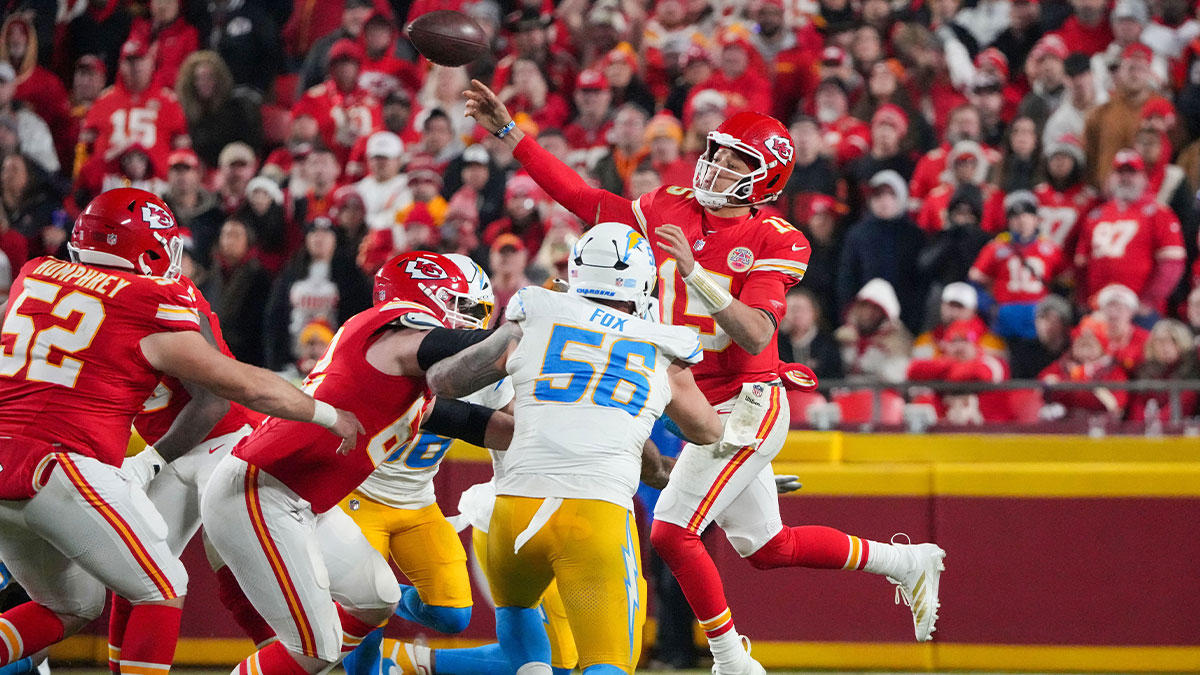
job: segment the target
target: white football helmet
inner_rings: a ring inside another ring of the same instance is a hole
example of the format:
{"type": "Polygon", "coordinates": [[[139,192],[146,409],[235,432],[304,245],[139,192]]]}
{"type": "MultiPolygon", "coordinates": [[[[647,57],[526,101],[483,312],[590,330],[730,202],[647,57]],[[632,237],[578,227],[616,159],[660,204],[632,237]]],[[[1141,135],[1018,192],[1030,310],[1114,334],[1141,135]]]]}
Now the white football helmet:
{"type": "Polygon", "coordinates": [[[643,316],[649,306],[650,296],[656,281],[656,263],[648,240],[629,226],[614,222],[604,222],[595,226],[583,234],[573,247],[568,262],[569,292],[590,298],[634,302],[636,316],[643,316]]]}
{"type": "Polygon", "coordinates": [[[451,260],[460,270],[468,283],[469,289],[466,295],[451,291],[456,297],[455,306],[446,313],[464,328],[483,329],[488,327],[495,303],[495,295],[490,279],[484,270],[468,256],[456,253],[449,253],[444,256],[451,260]]]}

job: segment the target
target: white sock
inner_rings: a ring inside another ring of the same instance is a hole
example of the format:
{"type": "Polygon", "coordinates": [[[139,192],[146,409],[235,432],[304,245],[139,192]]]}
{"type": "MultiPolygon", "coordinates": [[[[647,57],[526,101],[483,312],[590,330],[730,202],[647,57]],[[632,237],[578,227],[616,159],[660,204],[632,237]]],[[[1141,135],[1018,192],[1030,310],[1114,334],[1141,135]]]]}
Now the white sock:
{"type": "Polygon", "coordinates": [[[550,665],[546,663],[535,662],[531,662],[525,664],[516,670],[516,675],[553,675],[553,671],[550,665]]]}
{"type": "Polygon", "coordinates": [[[862,570],[872,573],[896,577],[907,569],[906,559],[895,545],[873,541],[868,541],[868,558],[862,570]]]}
{"type": "Polygon", "coordinates": [[[708,638],[710,650],[716,665],[735,665],[743,662],[746,657],[746,652],[742,642],[742,636],[732,627],[730,630],[719,636],[708,638]]]}

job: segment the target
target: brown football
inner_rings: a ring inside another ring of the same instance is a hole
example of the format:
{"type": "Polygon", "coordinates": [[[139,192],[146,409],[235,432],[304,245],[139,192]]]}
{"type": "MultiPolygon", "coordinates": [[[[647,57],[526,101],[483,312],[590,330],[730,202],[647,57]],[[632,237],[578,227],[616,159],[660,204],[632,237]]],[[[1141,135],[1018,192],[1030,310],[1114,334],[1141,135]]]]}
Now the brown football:
{"type": "Polygon", "coordinates": [[[465,14],[450,10],[436,10],[422,15],[413,20],[406,29],[408,37],[418,51],[429,60],[440,65],[454,67],[465,65],[473,61],[490,47],[486,35],[476,22],[465,14]]]}

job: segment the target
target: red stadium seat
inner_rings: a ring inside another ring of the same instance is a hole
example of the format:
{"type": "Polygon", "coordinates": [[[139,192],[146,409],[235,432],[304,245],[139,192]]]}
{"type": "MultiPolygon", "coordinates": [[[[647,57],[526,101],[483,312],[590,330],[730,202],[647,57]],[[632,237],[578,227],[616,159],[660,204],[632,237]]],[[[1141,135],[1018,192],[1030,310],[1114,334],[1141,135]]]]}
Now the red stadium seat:
{"type": "Polygon", "coordinates": [[[795,428],[808,426],[806,414],[809,407],[826,403],[826,399],[824,395],[818,392],[788,391],[787,396],[790,409],[790,427],[795,428]]]}
{"type": "MultiPolygon", "coordinates": [[[[841,419],[843,424],[859,424],[872,422],[874,393],[868,390],[854,391],[835,393],[831,400],[841,408],[841,419]]],[[[901,424],[903,419],[904,399],[896,392],[889,390],[885,390],[880,393],[880,413],[877,422],[883,424],[901,424]]]]}

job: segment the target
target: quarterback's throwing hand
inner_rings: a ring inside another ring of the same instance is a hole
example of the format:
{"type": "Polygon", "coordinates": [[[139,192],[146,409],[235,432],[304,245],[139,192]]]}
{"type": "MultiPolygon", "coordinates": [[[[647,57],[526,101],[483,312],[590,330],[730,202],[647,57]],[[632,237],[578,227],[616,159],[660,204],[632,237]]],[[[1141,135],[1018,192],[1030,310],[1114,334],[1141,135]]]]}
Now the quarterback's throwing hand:
{"type": "Polygon", "coordinates": [[[494,134],[513,120],[504,104],[488,87],[478,80],[472,80],[470,88],[462,93],[467,100],[465,106],[465,115],[473,118],[485,128],[490,133],[494,134]]]}
{"type": "Polygon", "coordinates": [[[328,429],[333,433],[343,438],[336,452],[341,455],[347,455],[356,446],[358,433],[365,433],[365,429],[354,414],[345,410],[337,409],[338,420],[336,424],[328,429]]]}
{"type": "Polygon", "coordinates": [[[690,243],[681,228],[672,224],[665,224],[656,229],[656,233],[659,237],[661,247],[672,257],[676,260],[680,275],[685,277],[691,274],[694,269],[695,262],[690,243]]]}

